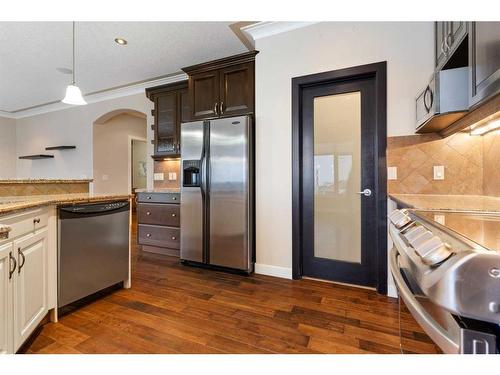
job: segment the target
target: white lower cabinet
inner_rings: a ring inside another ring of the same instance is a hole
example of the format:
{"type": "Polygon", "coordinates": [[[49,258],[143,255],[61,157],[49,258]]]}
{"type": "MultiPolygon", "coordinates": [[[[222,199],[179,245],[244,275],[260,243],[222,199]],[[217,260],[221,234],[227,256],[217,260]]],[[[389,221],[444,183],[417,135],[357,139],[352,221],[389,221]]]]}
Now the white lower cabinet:
{"type": "Polygon", "coordinates": [[[11,243],[0,246],[0,354],[12,353],[14,349],[13,348],[13,296],[12,298],[13,283],[11,271],[13,266],[13,261],[11,260],[13,249],[13,244],[11,243]]]}
{"type": "Polygon", "coordinates": [[[55,307],[54,292],[48,284],[55,284],[55,277],[49,278],[49,272],[54,272],[55,252],[51,247],[54,241],[50,234],[51,226],[37,227],[40,222],[40,212],[35,212],[33,218],[30,218],[30,213],[23,213],[15,216],[0,218],[0,222],[5,223],[12,227],[12,239],[0,241],[0,354],[7,353],[15,353],[37,327],[50,309],[55,307]],[[33,229],[26,231],[27,225],[30,221],[33,229]]]}
{"type": "Polygon", "coordinates": [[[14,351],[16,351],[35,329],[47,313],[47,274],[46,269],[47,238],[47,230],[46,228],[34,234],[24,237],[14,242],[14,248],[17,258],[17,270],[15,273],[13,288],[14,316],[14,351]]]}

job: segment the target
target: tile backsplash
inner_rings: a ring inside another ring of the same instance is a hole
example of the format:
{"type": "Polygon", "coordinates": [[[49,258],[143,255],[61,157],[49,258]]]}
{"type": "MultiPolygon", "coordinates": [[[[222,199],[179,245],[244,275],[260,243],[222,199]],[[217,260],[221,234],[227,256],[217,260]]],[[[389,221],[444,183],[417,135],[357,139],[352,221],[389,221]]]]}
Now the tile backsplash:
{"type": "Polygon", "coordinates": [[[388,180],[388,191],[392,193],[425,194],[500,195],[500,136],[498,132],[480,136],[472,136],[464,132],[443,138],[435,134],[417,135],[388,138],[387,167],[397,167],[397,180],[388,180]],[[434,166],[444,166],[444,180],[438,180],[434,179],[434,166]]]}
{"type": "Polygon", "coordinates": [[[167,188],[170,189],[180,188],[180,159],[168,159],[170,160],[154,161],[154,173],[163,173],[165,179],[161,181],[154,181],[154,188],[159,189],[167,188]],[[176,173],[176,180],[172,181],[169,180],[169,173],[176,173]]]}

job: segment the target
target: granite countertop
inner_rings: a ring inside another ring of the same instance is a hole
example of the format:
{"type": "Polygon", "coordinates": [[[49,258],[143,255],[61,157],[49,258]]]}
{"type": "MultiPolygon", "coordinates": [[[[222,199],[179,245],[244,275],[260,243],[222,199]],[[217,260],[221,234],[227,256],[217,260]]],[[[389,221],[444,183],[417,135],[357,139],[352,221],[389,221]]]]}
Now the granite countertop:
{"type": "Polygon", "coordinates": [[[56,184],[77,183],[88,183],[93,182],[93,179],[0,179],[0,184],[56,184]]]}
{"type": "Polygon", "coordinates": [[[125,194],[114,194],[110,193],[108,194],[77,193],[73,194],[47,195],[0,197],[0,214],[10,213],[11,212],[30,208],[34,208],[47,205],[59,205],[66,204],[87,203],[104,201],[125,200],[130,199],[130,196],[125,194]]]}
{"type": "Polygon", "coordinates": [[[180,188],[155,188],[153,189],[136,189],[135,192],[138,193],[179,193],[181,192],[180,188]]]}
{"type": "Polygon", "coordinates": [[[400,205],[405,207],[424,210],[457,211],[468,211],[485,212],[500,213],[500,197],[477,195],[439,195],[417,194],[389,194],[389,197],[400,205]]]}

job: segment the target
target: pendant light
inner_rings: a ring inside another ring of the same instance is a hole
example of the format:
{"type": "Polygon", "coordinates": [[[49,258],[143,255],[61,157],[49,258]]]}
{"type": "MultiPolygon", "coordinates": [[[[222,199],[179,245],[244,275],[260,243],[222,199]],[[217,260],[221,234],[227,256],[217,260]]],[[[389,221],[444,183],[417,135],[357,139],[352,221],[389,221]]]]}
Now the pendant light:
{"type": "Polygon", "coordinates": [[[72,76],[72,84],[67,86],[66,90],[66,94],[62,102],[67,104],[74,105],[86,105],[87,103],[83,97],[81,91],[75,83],[75,23],[73,20],[73,40],[72,49],[73,53],[72,58],[73,56],[72,65],[73,63],[72,76]]]}

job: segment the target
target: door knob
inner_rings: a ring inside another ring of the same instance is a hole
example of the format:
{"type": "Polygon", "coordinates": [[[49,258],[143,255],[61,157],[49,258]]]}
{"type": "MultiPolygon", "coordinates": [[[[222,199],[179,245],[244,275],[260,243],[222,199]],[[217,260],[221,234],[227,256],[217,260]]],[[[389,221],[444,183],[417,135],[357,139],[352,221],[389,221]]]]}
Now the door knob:
{"type": "Polygon", "coordinates": [[[362,191],[358,192],[357,193],[361,195],[367,196],[367,197],[372,195],[372,191],[369,189],[367,188],[362,191]]]}

